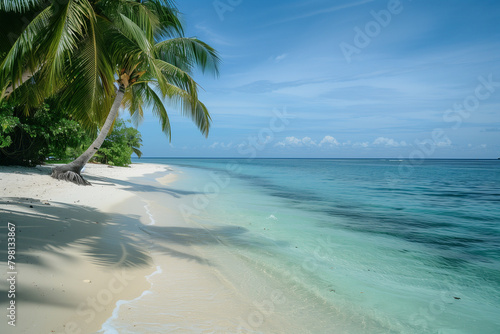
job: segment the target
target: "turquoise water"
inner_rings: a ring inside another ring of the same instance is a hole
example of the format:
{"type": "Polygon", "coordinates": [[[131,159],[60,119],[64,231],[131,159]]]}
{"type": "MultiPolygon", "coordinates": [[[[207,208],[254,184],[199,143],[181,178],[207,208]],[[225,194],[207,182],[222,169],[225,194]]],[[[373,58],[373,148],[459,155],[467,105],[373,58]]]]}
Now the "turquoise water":
{"type": "MultiPolygon", "coordinates": [[[[296,295],[299,304],[289,309],[301,308],[300,314],[318,326],[311,333],[500,333],[500,160],[427,160],[417,165],[398,160],[272,159],[142,159],[137,162],[165,163],[185,173],[173,186],[202,194],[178,209],[184,217],[208,228],[219,228],[218,240],[249,264],[296,295]],[[246,230],[244,234],[236,232],[240,228],[246,230]]],[[[298,328],[296,333],[308,332],[298,328]]]]}

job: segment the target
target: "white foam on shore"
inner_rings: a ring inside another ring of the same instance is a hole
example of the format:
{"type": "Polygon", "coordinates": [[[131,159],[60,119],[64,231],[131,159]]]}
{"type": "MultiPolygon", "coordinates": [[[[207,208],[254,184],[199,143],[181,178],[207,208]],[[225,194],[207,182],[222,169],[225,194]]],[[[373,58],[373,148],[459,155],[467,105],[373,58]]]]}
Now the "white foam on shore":
{"type": "MultiPolygon", "coordinates": [[[[119,334],[119,332],[113,325],[114,320],[117,320],[119,312],[121,306],[125,304],[129,304],[139,300],[145,296],[153,293],[152,291],[146,290],[139,296],[134,299],[130,300],[120,300],[116,302],[116,305],[112,313],[112,316],[105,321],[102,326],[98,333],[111,334],[119,334]]],[[[156,270],[152,273],[150,275],[146,275],[145,277],[152,287],[153,283],[152,284],[151,278],[155,275],[163,273],[161,266],[156,266],[156,270]]],[[[155,225],[155,220],[152,213],[149,209],[149,204],[147,201],[144,208],[150,220],[150,223],[146,225],[155,225]]]]}
{"type": "Polygon", "coordinates": [[[148,225],[155,225],[156,222],[152,214],[149,209],[149,204],[145,204],[147,205],[144,205],[144,207],[148,216],[149,216],[150,222],[148,225]]]}
{"type": "MultiPolygon", "coordinates": [[[[118,319],[119,310],[121,306],[125,304],[129,304],[139,300],[145,296],[153,293],[152,291],[146,290],[139,296],[131,300],[118,300],[114,309],[112,313],[112,316],[105,321],[102,326],[98,333],[111,334],[117,334],[121,333],[112,325],[114,320],[118,319]]],[[[161,267],[157,266],[155,271],[149,275],[144,276],[151,285],[153,285],[150,278],[157,274],[161,274],[163,272],[161,267]]]]}
{"type": "Polygon", "coordinates": [[[102,326],[98,333],[111,334],[119,334],[119,332],[112,324],[115,319],[118,319],[118,315],[121,305],[126,304],[128,304],[138,300],[145,296],[146,295],[151,294],[153,293],[149,290],[145,290],[140,296],[135,298],[135,299],[129,301],[125,300],[120,300],[116,302],[116,306],[112,313],[112,316],[106,320],[106,321],[102,326]]]}
{"type": "Polygon", "coordinates": [[[152,285],[153,285],[153,284],[150,279],[153,276],[157,274],[161,274],[163,272],[161,267],[159,266],[157,266],[156,269],[156,271],[149,275],[145,276],[148,282],[152,285]]]}

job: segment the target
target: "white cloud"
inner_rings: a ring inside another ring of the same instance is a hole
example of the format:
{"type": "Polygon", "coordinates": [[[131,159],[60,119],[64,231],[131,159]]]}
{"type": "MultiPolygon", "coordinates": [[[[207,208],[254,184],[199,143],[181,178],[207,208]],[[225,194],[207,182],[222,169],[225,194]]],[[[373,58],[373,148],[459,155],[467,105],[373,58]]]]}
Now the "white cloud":
{"type": "Polygon", "coordinates": [[[292,136],[290,137],[286,137],[284,141],[279,142],[273,146],[277,147],[308,147],[317,146],[316,142],[309,137],[305,137],[301,139],[292,136]]]}
{"type": "Polygon", "coordinates": [[[274,138],[270,136],[266,136],[266,137],[262,143],[260,143],[260,141],[258,142],[263,145],[266,144],[270,143],[273,139],[274,138]]]}
{"type": "Polygon", "coordinates": [[[219,148],[224,149],[228,149],[232,147],[233,147],[233,143],[231,142],[227,144],[226,144],[223,142],[215,142],[209,146],[210,149],[214,149],[219,148]]]}
{"type": "Polygon", "coordinates": [[[292,137],[286,137],[285,140],[285,144],[295,146],[301,146],[301,140],[295,137],[291,136],[292,137]]]}
{"type": "MultiPolygon", "coordinates": [[[[301,139],[294,136],[290,136],[281,141],[278,142],[273,146],[278,147],[305,147],[330,148],[344,146],[342,147],[365,148],[373,146],[394,147],[405,147],[409,145],[404,141],[397,141],[391,138],[381,137],[376,138],[373,142],[351,142],[350,140],[343,142],[339,142],[334,136],[326,135],[320,140],[315,140],[307,136],[301,139]]],[[[436,143],[436,146],[441,147],[446,147],[451,146],[450,140],[436,143]]]]}
{"type": "Polygon", "coordinates": [[[339,146],[340,144],[334,137],[326,135],[320,142],[319,145],[320,146],[326,145],[331,146],[339,146]]]}
{"type": "Polygon", "coordinates": [[[204,33],[210,40],[212,42],[215,44],[226,45],[231,45],[231,43],[227,41],[224,36],[217,33],[216,33],[211,29],[201,24],[197,24],[196,26],[195,24],[195,28],[204,33]]]}
{"type": "Polygon", "coordinates": [[[287,146],[296,147],[301,146],[301,140],[295,137],[291,136],[292,137],[286,137],[284,141],[278,142],[275,146],[279,147],[283,147],[287,146]]]}
{"type": "Polygon", "coordinates": [[[437,147],[449,147],[451,146],[451,142],[448,138],[446,141],[438,142],[436,144],[437,147]]]}
{"type": "Polygon", "coordinates": [[[319,143],[311,138],[307,136],[301,139],[293,136],[287,137],[282,141],[279,142],[274,145],[276,147],[328,147],[339,146],[341,145],[334,137],[326,135],[319,143]]]}
{"type": "Polygon", "coordinates": [[[294,17],[289,17],[289,18],[273,22],[266,25],[269,25],[288,22],[302,19],[319,15],[326,14],[338,11],[344,9],[357,6],[362,5],[366,3],[372,2],[375,0],[363,0],[361,1],[347,4],[343,5],[338,5],[331,7],[318,10],[311,11],[294,17]]]}
{"type": "Polygon", "coordinates": [[[351,146],[356,147],[361,147],[365,148],[369,146],[371,144],[368,142],[358,142],[356,143],[355,143],[351,146]]]}
{"type": "Polygon", "coordinates": [[[282,54],[274,58],[274,61],[277,63],[281,61],[287,57],[288,55],[289,54],[285,53],[283,54],[282,54]]]}
{"type": "MultiPolygon", "coordinates": [[[[442,148],[444,147],[448,147],[452,146],[452,141],[447,138],[445,139],[447,140],[438,142],[426,140],[420,141],[415,141],[416,144],[423,147],[428,147],[429,145],[438,147],[442,148]]],[[[469,144],[468,147],[471,147],[471,144],[469,144]]]]}
{"type": "Polygon", "coordinates": [[[398,142],[393,139],[384,137],[378,137],[378,138],[374,140],[373,145],[378,145],[390,147],[402,147],[407,146],[407,145],[405,141],[398,142]]]}
{"type": "Polygon", "coordinates": [[[315,141],[314,141],[309,137],[305,137],[302,139],[302,143],[306,146],[315,146],[317,145],[315,141]]]}

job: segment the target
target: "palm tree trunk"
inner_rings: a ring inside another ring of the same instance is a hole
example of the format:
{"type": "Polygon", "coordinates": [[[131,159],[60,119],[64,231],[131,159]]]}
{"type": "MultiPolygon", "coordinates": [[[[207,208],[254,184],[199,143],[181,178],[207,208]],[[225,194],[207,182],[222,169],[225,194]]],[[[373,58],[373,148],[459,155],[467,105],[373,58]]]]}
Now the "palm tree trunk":
{"type": "Polygon", "coordinates": [[[110,111],[104,124],[97,138],[83,154],[70,163],[65,165],[53,167],[51,176],[56,179],[69,181],[81,185],[92,185],[81,176],[81,171],[85,165],[99,149],[107,136],[117,115],[124,96],[122,89],[118,89],[116,96],[110,111]]]}
{"type": "Polygon", "coordinates": [[[28,70],[22,74],[22,76],[17,83],[17,84],[14,88],[14,84],[9,85],[2,94],[0,100],[6,98],[7,98],[12,94],[14,90],[28,80],[35,74],[28,70]]]}

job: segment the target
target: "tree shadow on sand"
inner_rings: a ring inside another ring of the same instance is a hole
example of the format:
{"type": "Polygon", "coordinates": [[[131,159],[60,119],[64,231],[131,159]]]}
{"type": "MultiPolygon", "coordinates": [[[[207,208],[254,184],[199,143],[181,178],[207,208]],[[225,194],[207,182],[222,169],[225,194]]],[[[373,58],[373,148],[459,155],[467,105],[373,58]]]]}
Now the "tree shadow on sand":
{"type": "MultiPolygon", "coordinates": [[[[269,244],[247,234],[248,230],[238,226],[201,227],[151,226],[142,224],[139,216],[116,213],[106,214],[89,207],[57,202],[49,202],[28,198],[0,198],[0,246],[0,257],[6,269],[7,249],[7,222],[13,223],[16,227],[16,266],[31,265],[53,272],[57,272],[56,263],[49,263],[39,254],[46,253],[68,261],[73,261],[73,255],[66,250],[75,246],[90,262],[106,270],[111,267],[124,268],[152,267],[152,260],[149,254],[148,246],[154,244],[154,250],[173,257],[188,261],[195,261],[204,265],[215,266],[210,260],[195,252],[189,246],[196,245],[226,246],[236,249],[250,245],[257,248],[266,248],[269,244]]],[[[76,307],[78,303],[70,298],[63,301],[50,295],[40,296],[32,286],[24,285],[19,287],[20,293],[17,299],[42,305],[51,305],[63,307],[76,307]]],[[[7,291],[0,287],[0,304],[7,303],[7,291]]]]}
{"type": "Polygon", "coordinates": [[[233,253],[243,251],[252,251],[265,252],[271,248],[289,246],[289,242],[266,239],[254,234],[249,233],[249,230],[243,227],[237,226],[199,227],[163,226],[155,226],[147,225],[140,228],[150,236],[155,245],[155,251],[174,257],[190,261],[194,261],[204,265],[217,266],[209,260],[199,255],[178,250],[180,245],[180,250],[189,249],[189,246],[195,246],[224,247],[233,253]]]}
{"type": "MultiPolygon", "coordinates": [[[[35,254],[40,251],[48,251],[62,257],[68,257],[63,248],[74,246],[83,246],[86,257],[96,265],[125,267],[146,266],[150,264],[150,257],[144,250],[137,245],[137,241],[131,232],[141,224],[138,216],[115,213],[111,215],[106,214],[89,207],[56,202],[49,202],[26,198],[2,198],[0,202],[0,238],[2,242],[7,240],[7,223],[10,222],[16,225],[16,262],[37,265],[43,265],[35,254]]],[[[1,247],[0,254],[3,260],[7,258],[7,247],[1,247]]]]}
{"type": "MultiPolygon", "coordinates": [[[[16,238],[15,246],[16,250],[15,259],[16,270],[22,272],[25,265],[33,266],[42,270],[53,273],[57,278],[58,264],[53,261],[49,261],[41,254],[49,254],[51,259],[55,257],[65,261],[78,260],[67,250],[74,248],[91,263],[99,267],[104,271],[110,268],[127,268],[150,267],[152,261],[147,251],[139,241],[137,234],[142,234],[138,227],[141,223],[138,216],[115,213],[109,215],[86,206],[69,204],[57,202],[49,202],[28,198],[1,198],[0,203],[0,263],[7,273],[7,253],[8,223],[15,224],[16,238]]],[[[77,302],[71,298],[63,301],[49,294],[42,296],[30,285],[23,284],[17,287],[16,300],[30,302],[42,305],[51,305],[63,307],[76,307],[77,302]]],[[[8,303],[7,292],[4,288],[0,288],[0,304],[8,303]]],[[[67,291],[69,298],[72,292],[67,291]]]]}
{"type": "Polygon", "coordinates": [[[120,185],[124,190],[129,191],[137,192],[154,193],[161,193],[169,195],[175,198],[179,198],[186,195],[191,195],[202,194],[201,192],[191,191],[176,189],[169,187],[163,185],[159,186],[154,185],[153,183],[149,184],[146,183],[147,181],[141,178],[140,183],[133,182],[111,178],[112,177],[104,177],[92,175],[84,175],[85,179],[86,179],[93,184],[98,185],[109,186],[113,186],[120,185]]]}

